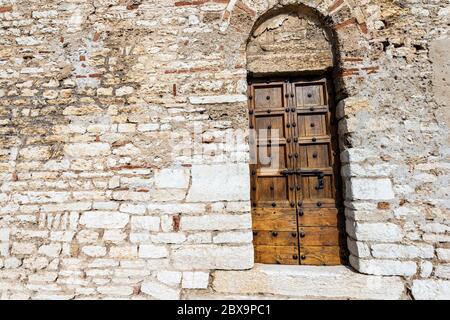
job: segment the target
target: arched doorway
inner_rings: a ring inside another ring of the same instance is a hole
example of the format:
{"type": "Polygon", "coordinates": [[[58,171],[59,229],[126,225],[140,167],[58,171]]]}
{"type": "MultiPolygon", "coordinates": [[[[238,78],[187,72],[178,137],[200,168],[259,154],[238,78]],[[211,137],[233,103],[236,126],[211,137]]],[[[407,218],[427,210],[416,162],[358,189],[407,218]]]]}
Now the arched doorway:
{"type": "Polygon", "coordinates": [[[342,205],[339,155],[332,82],[330,77],[334,64],[332,34],[324,26],[323,21],[310,9],[300,6],[292,7],[288,6],[268,13],[259,20],[253,30],[247,46],[249,114],[251,156],[251,192],[255,261],[259,263],[282,264],[333,265],[345,263],[347,255],[345,247],[346,238],[342,205]]]}

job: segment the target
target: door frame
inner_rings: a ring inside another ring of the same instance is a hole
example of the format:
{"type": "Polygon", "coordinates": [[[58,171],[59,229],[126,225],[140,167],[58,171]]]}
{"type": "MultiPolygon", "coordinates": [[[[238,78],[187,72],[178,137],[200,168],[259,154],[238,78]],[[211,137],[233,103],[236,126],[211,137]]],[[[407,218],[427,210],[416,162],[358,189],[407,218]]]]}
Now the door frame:
{"type": "MultiPolygon", "coordinates": [[[[326,123],[329,128],[331,137],[335,137],[334,142],[332,138],[330,145],[331,151],[333,159],[333,170],[335,177],[334,181],[335,185],[334,193],[334,198],[336,202],[336,208],[338,211],[338,224],[337,228],[339,233],[339,245],[341,253],[341,265],[349,265],[348,261],[349,253],[346,240],[348,236],[346,231],[345,222],[345,212],[344,201],[345,197],[343,188],[344,184],[342,179],[341,170],[340,151],[338,125],[338,120],[336,116],[336,110],[335,95],[333,79],[331,72],[324,72],[322,73],[296,74],[260,75],[255,76],[249,73],[247,78],[248,86],[248,97],[252,94],[251,89],[253,83],[272,83],[276,82],[297,83],[303,83],[326,82],[326,92],[324,96],[327,100],[327,104],[329,108],[330,120],[326,123]]],[[[253,192],[250,192],[251,196],[251,205],[252,217],[254,208],[253,201],[253,192]]],[[[248,98],[248,105],[249,111],[252,107],[252,101],[248,98]]],[[[253,180],[252,175],[249,180],[253,180]]],[[[252,188],[252,182],[249,187],[252,188]]],[[[251,123],[249,118],[248,124],[251,123]]]]}

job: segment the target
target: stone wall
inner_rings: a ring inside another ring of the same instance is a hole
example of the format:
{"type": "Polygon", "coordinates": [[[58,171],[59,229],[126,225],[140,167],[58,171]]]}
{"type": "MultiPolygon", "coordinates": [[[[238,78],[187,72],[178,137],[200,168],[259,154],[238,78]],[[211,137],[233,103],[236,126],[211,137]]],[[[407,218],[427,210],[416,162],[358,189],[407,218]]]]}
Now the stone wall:
{"type": "Polygon", "coordinates": [[[214,294],[215,270],[245,270],[253,267],[248,165],[246,88],[248,39],[272,12],[288,7],[313,11],[333,31],[337,66],[334,71],[341,144],[342,175],[345,182],[347,228],[352,267],[364,274],[401,277],[408,298],[450,298],[450,251],[448,113],[448,65],[444,55],[448,39],[448,1],[326,0],[210,0],[186,1],[164,0],[68,0],[64,1],[0,0],[0,296],[5,299],[32,298],[100,298],[167,299],[188,298],[203,291],[214,294]]]}

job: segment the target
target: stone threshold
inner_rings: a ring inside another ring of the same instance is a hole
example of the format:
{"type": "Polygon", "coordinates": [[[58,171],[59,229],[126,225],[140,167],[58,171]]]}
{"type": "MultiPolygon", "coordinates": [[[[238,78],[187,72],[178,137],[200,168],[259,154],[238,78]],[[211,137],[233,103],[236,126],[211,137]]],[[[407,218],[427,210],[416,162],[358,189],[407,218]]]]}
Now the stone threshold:
{"type": "Polygon", "coordinates": [[[400,277],[388,276],[375,276],[361,274],[346,266],[303,266],[271,265],[255,264],[253,269],[245,271],[214,271],[212,286],[213,293],[207,298],[236,299],[262,299],[266,298],[281,299],[354,299],[358,300],[379,299],[395,300],[407,298],[404,282],[400,277]]]}

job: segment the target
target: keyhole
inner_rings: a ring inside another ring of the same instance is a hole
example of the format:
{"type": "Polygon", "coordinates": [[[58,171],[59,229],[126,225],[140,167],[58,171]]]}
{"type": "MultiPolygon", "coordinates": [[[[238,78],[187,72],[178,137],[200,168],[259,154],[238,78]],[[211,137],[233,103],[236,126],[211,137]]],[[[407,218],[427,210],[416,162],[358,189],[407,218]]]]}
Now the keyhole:
{"type": "Polygon", "coordinates": [[[309,92],[307,95],[308,98],[311,98],[312,96],[311,92],[310,94],[309,92]]]}

